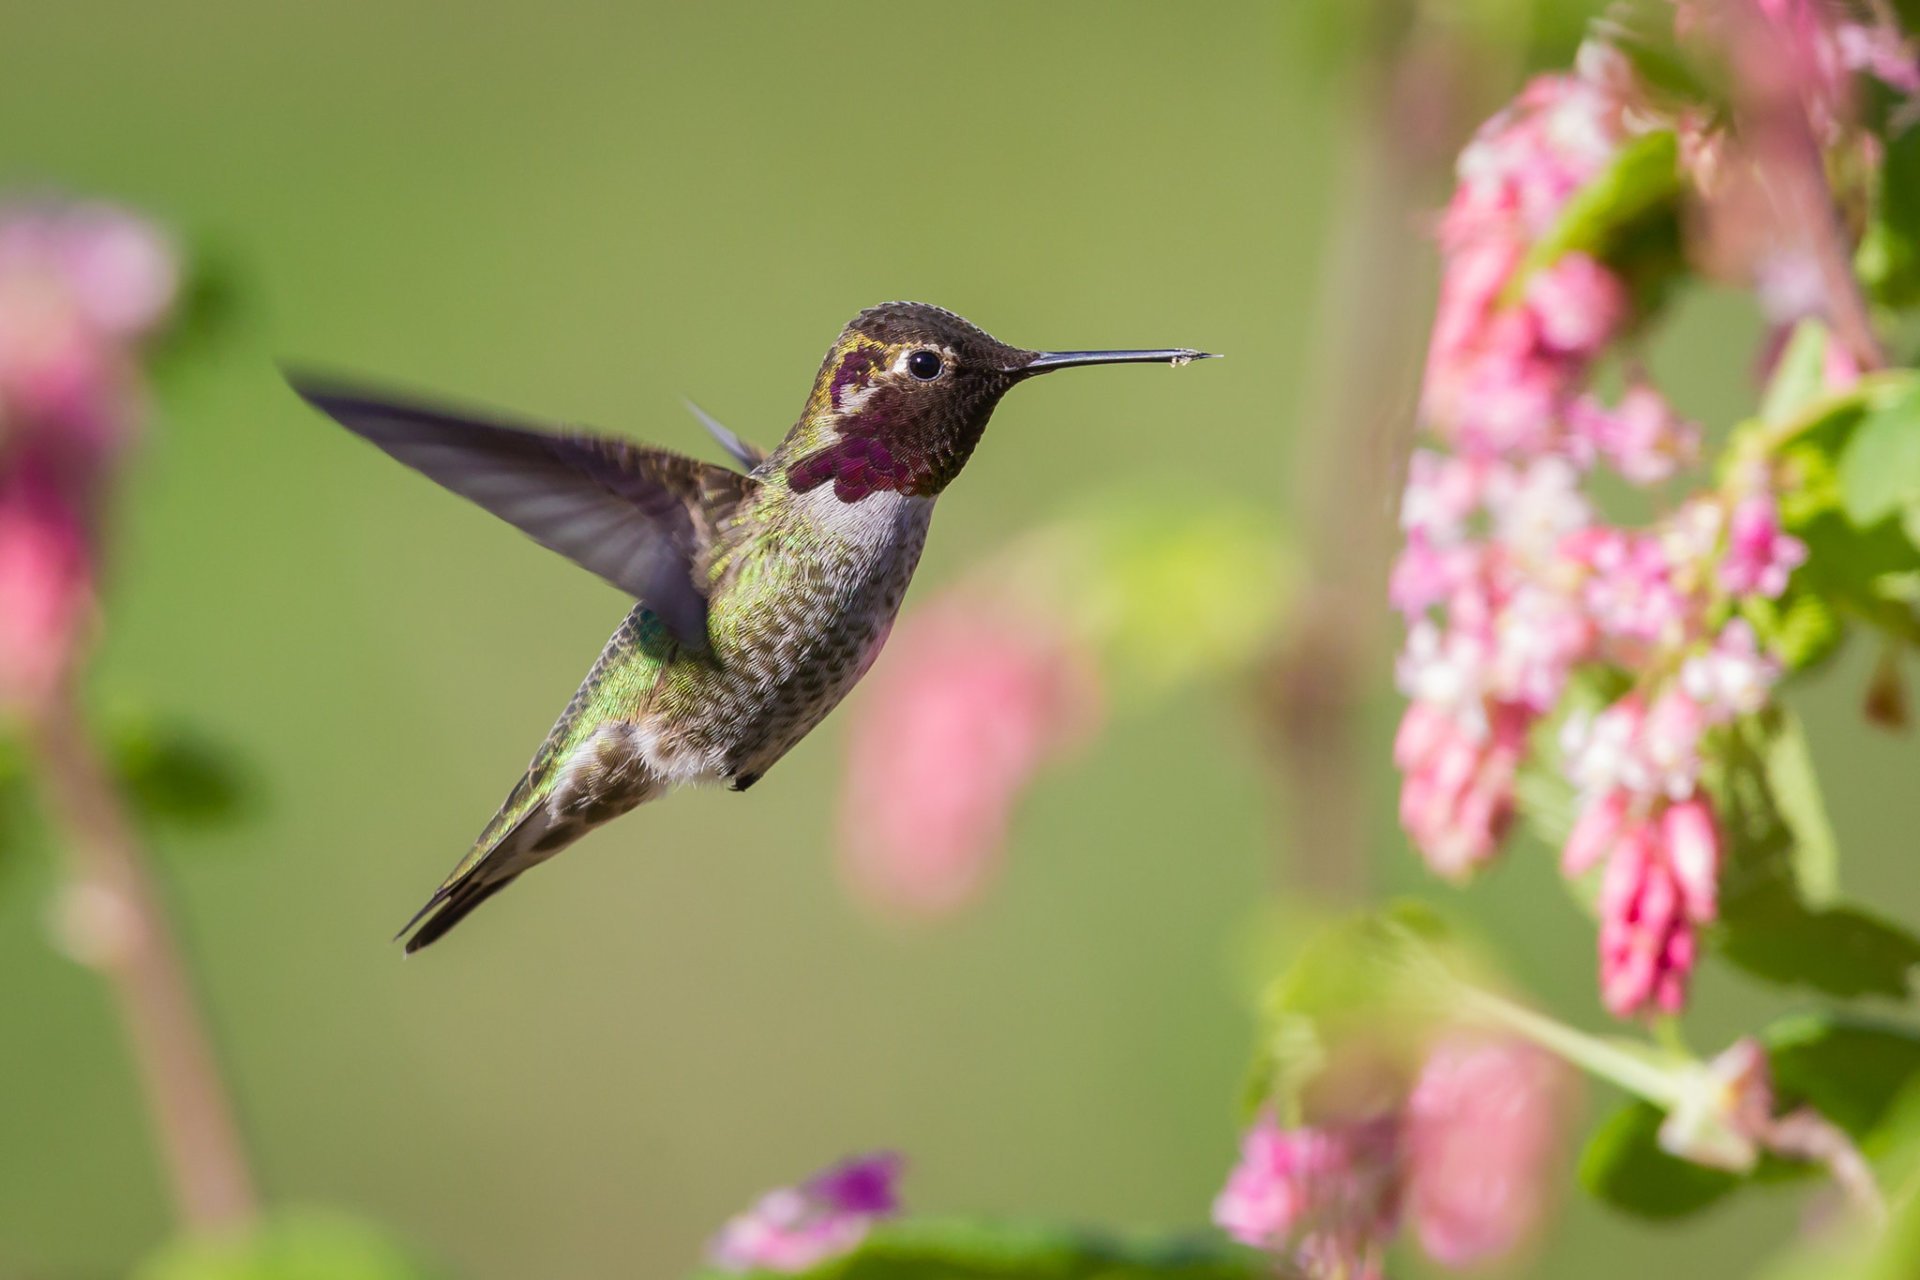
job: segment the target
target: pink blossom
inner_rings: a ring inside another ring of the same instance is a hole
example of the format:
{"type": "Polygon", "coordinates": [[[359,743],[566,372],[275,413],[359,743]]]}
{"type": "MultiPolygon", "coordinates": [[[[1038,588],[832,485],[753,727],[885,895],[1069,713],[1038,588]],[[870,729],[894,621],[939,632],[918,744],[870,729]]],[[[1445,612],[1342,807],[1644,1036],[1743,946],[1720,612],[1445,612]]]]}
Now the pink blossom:
{"type": "Polygon", "coordinates": [[[1627,316],[1628,293],[1618,277],[1587,254],[1568,253],[1548,267],[1534,273],[1527,282],[1525,302],[1534,319],[1535,332],[1544,347],[1560,353],[1579,356],[1596,354],[1615,334],[1627,316]]]}
{"type": "Polygon", "coordinates": [[[1404,1204],[1425,1253],[1450,1268],[1478,1265],[1507,1255],[1539,1224],[1546,1207],[1551,1171],[1561,1144],[1565,1098],[1571,1086],[1561,1063],[1530,1046],[1512,1040],[1454,1034],[1433,1047],[1407,1100],[1404,1144],[1406,1168],[1404,1204]]]}
{"type": "Polygon", "coordinates": [[[1285,1131],[1265,1112],[1243,1138],[1241,1157],[1213,1206],[1213,1221],[1239,1242],[1292,1257],[1314,1280],[1360,1280],[1381,1275],[1381,1252],[1397,1225],[1397,1119],[1393,1117],[1285,1131]]]}
{"type": "Polygon", "coordinates": [[[1486,701],[1490,688],[1495,638],[1483,629],[1463,625],[1446,628],[1425,619],[1412,625],[1396,667],[1396,680],[1401,692],[1448,715],[1474,734],[1484,734],[1487,721],[1486,701]]]}
{"type": "Polygon", "coordinates": [[[39,705],[54,695],[61,686],[71,657],[79,648],[93,605],[93,565],[87,534],[76,514],[62,503],[49,484],[0,472],[0,704],[39,705]]]}
{"type": "Polygon", "coordinates": [[[1568,408],[1568,425],[1576,440],[1636,485],[1650,485],[1663,482],[1697,459],[1700,440],[1699,427],[1678,417],[1663,395],[1646,383],[1635,383],[1626,390],[1616,407],[1607,408],[1591,395],[1582,397],[1568,408]]]}
{"type": "Polygon", "coordinates": [[[1753,629],[1744,619],[1736,618],[1728,622],[1709,649],[1688,659],[1681,669],[1680,684],[1688,696],[1709,710],[1715,722],[1760,711],[1768,702],[1772,688],[1783,672],[1780,662],[1761,652],[1753,629]]]}
{"type": "Polygon", "coordinates": [[[1562,727],[1562,747],[1568,775],[1586,796],[1596,797],[1618,789],[1643,798],[1677,798],[1692,793],[1699,773],[1701,737],[1712,721],[1706,709],[1679,689],[1667,689],[1648,705],[1639,695],[1629,694],[1594,715],[1572,715],[1562,727]]]}
{"type": "Polygon", "coordinates": [[[1483,480],[1481,469],[1465,460],[1419,448],[1411,453],[1400,515],[1401,527],[1411,534],[1419,534],[1437,544],[1452,544],[1464,536],[1466,522],[1478,507],[1483,480]]]}
{"type": "Polygon", "coordinates": [[[1599,907],[1601,916],[1600,949],[1602,1000],[1612,1013],[1625,1017],[1649,1006],[1676,1013],[1683,1005],[1698,946],[1696,927],[1713,919],[1720,844],[1712,813],[1699,799],[1670,806],[1659,819],[1630,825],[1616,843],[1602,881],[1599,907]]]}
{"type": "Polygon", "coordinates": [[[1677,799],[1693,791],[1700,772],[1702,738],[1711,721],[1707,709],[1676,687],[1657,696],[1641,723],[1636,767],[1628,785],[1645,794],[1677,799]]]}
{"type": "Polygon", "coordinates": [[[1668,805],[1660,818],[1660,835],[1689,917],[1698,922],[1710,921],[1717,915],[1717,881],[1720,857],[1719,833],[1711,809],[1703,799],[1695,796],[1668,805]]]}
{"type": "Polygon", "coordinates": [[[1729,519],[1727,552],[1720,566],[1720,585],[1736,596],[1778,597],[1786,588],[1791,572],[1806,560],[1807,550],[1801,541],[1781,531],[1776,503],[1769,494],[1750,495],[1736,505],[1729,519]]]}
{"type": "Polygon", "coordinates": [[[0,208],[0,704],[31,705],[52,696],[75,659],[91,608],[96,577],[93,520],[118,455],[136,430],[141,413],[140,344],[164,323],[178,287],[171,249],[145,221],[105,206],[44,203],[0,208]]]}
{"type": "Polygon", "coordinates": [[[1632,797],[1625,789],[1611,789],[1586,802],[1581,809],[1563,847],[1561,865],[1563,874],[1570,878],[1581,876],[1600,863],[1612,850],[1627,826],[1632,797]]]}
{"type": "Polygon", "coordinates": [[[1423,532],[1409,533],[1407,542],[1393,563],[1389,585],[1389,600],[1394,608],[1410,618],[1424,613],[1465,588],[1480,569],[1482,557],[1479,547],[1468,544],[1435,544],[1423,532]]]}
{"type": "Polygon", "coordinates": [[[1597,630],[1574,599],[1527,583],[1513,591],[1500,616],[1492,668],[1492,684],[1502,697],[1543,715],[1559,701],[1573,666],[1592,657],[1597,630]]]}
{"type": "Polygon", "coordinates": [[[1403,774],[1399,817],[1413,842],[1436,872],[1457,879],[1493,858],[1511,823],[1518,764],[1525,750],[1526,712],[1514,707],[1493,706],[1484,731],[1476,732],[1430,704],[1417,701],[1408,706],[1396,738],[1393,758],[1403,774]]]}
{"type": "Polygon", "coordinates": [[[723,1270],[738,1272],[764,1270],[788,1273],[803,1272],[858,1246],[876,1221],[899,1212],[895,1186],[903,1161],[893,1153],[880,1153],[849,1161],[821,1173],[799,1187],[777,1189],[764,1195],[750,1210],[730,1220],[709,1247],[710,1260],[723,1270]]]}
{"type": "Polygon", "coordinates": [[[1547,455],[1516,466],[1501,467],[1491,472],[1486,485],[1486,504],[1492,519],[1493,535],[1504,550],[1531,566],[1551,563],[1566,538],[1592,524],[1596,511],[1581,489],[1581,473],[1563,456],[1547,455]]]}
{"type": "Polygon", "coordinates": [[[1016,798],[1035,771],[1079,742],[1098,717],[1098,685],[1092,666],[1057,621],[1023,613],[1005,602],[954,598],[912,614],[899,627],[856,703],[841,810],[843,868],[853,889],[882,909],[929,916],[956,910],[979,893],[995,868],[1016,798]]]}
{"type": "MultiPolygon", "coordinates": [[[[1640,88],[1634,63],[1599,42],[1588,42],[1574,75],[1540,77],[1478,131],[1459,159],[1456,188],[1438,230],[1444,264],[1419,411],[1440,453],[1422,450],[1410,468],[1401,518],[1407,539],[1390,575],[1390,600],[1409,620],[1395,679],[1410,703],[1395,743],[1402,825],[1434,871],[1458,878],[1495,857],[1513,817],[1514,788],[1535,724],[1554,713],[1583,672],[1626,677],[1631,692],[1603,708],[1566,715],[1561,736],[1564,769],[1579,791],[1579,815],[1560,858],[1568,876],[1605,864],[1602,987],[1609,1008],[1674,1007],[1684,994],[1700,923],[1712,917],[1719,848],[1713,813],[1696,796],[1716,727],[1765,707],[1781,669],[1743,622],[1724,623],[1729,597],[1778,596],[1807,551],[1780,528],[1771,469],[1759,467],[1731,512],[1715,489],[1660,504],[1648,522],[1616,521],[1595,496],[1603,468],[1642,488],[1670,482],[1699,462],[1702,434],[1649,382],[1628,350],[1625,389],[1611,404],[1594,392],[1595,368],[1634,327],[1634,294],[1610,262],[1576,251],[1537,265],[1543,236],[1640,129],[1675,128],[1696,185],[1716,182],[1739,159],[1698,123],[1640,88]]],[[[1766,46],[1812,108],[1837,110],[1834,45],[1824,12],[1807,0],[1765,0],[1743,36],[1766,46]]],[[[1771,287],[1779,302],[1799,305],[1810,282],[1801,264],[1783,263],[1771,287]]],[[[1734,33],[1718,9],[1681,20],[1719,39],[1734,33]]]]}
{"type": "Polygon", "coordinates": [[[1584,604],[1597,627],[1607,636],[1648,646],[1671,646],[1683,640],[1696,607],[1662,538],[1599,525],[1568,541],[1564,548],[1568,561],[1584,571],[1584,604]]]}
{"type": "Polygon", "coordinates": [[[1920,94],[1920,56],[1898,30],[1887,26],[1843,23],[1834,32],[1836,49],[1842,62],[1849,70],[1869,73],[1886,85],[1910,96],[1920,94]]]}

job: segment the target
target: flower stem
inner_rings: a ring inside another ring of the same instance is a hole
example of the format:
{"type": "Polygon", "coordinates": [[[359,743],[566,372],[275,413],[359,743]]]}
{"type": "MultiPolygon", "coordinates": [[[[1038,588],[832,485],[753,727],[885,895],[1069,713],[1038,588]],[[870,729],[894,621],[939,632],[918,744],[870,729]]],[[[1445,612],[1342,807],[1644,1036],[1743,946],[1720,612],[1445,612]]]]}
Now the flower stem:
{"type": "Polygon", "coordinates": [[[69,879],[63,901],[70,951],[104,977],[113,994],[130,1046],[179,1215],[190,1229],[230,1228],[251,1219],[257,1206],[254,1184],[215,1055],[158,891],[123,803],[77,710],[69,698],[55,698],[30,723],[43,790],[69,855],[69,879]]]}
{"type": "Polygon", "coordinates": [[[1462,985],[1459,998],[1466,1009],[1502,1026],[1597,1077],[1662,1108],[1670,1108],[1679,1098],[1679,1084],[1672,1073],[1617,1045],[1578,1030],[1478,988],[1462,985]]]}

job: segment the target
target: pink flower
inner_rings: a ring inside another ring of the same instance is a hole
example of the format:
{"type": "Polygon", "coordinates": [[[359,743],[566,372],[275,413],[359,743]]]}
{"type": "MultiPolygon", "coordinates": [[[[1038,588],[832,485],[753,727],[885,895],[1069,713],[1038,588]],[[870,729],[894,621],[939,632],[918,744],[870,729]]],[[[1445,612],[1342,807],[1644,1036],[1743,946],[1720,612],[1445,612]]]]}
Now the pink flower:
{"type": "Polygon", "coordinates": [[[1602,1000],[1610,1011],[1623,1018],[1652,1005],[1668,1013],[1682,1009],[1698,948],[1696,926],[1713,920],[1720,845],[1712,813],[1702,801],[1695,799],[1669,806],[1658,819],[1630,825],[1617,841],[1603,878],[1599,904],[1601,916],[1600,947],[1602,1000]]]}
{"type": "Polygon", "coordinates": [[[1692,464],[1698,456],[1700,433],[1698,426],[1680,419],[1661,393],[1644,383],[1635,383],[1623,394],[1617,406],[1610,410],[1590,395],[1575,402],[1568,410],[1569,428],[1581,442],[1635,485],[1651,485],[1670,479],[1681,467],[1692,464]]]}
{"type": "Polygon", "coordinates": [[[1416,531],[1409,534],[1407,543],[1394,561],[1389,582],[1389,600],[1394,608],[1410,618],[1424,613],[1463,589],[1479,570],[1482,557],[1479,549],[1471,545],[1436,545],[1422,532],[1416,531]]]}
{"type": "Polygon", "coordinates": [[[851,730],[849,764],[841,805],[843,868],[853,889],[883,909],[930,916],[956,910],[977,895],[995,868],[1016,798],[1035,771],[1079,742],[1098,717],[1098,682],[1089,662],[1056,621],[1026,616],[1001,602],[953,598],[911,615],[901,624],[861,694],[851,730]]]}
{"type": "Polygon", "coordinates": [[[1394,1117],[1285,1131],[1265,1112],[1243,1138],[1241,1157],[1213,1206],[1213,1221],[1239,1242],[1293,1257],[1309,1277],[1346,1280],[1380,1276],[1381,1252],[1396,1227],[1398,1123],[1394,1117]]]}
{"type": "Polygon", "coordinates": [[[1729,520],[1727,552],[1720,566],[1720,582],[1724,589],[1737,596],[1777,597],[1785,590],[1791,573],[1806,560],[1807,552],[1803,542],[1781,531],[1777,507],[1771,495],[1761,493],[1746,498],[1736,505],[1729,520]]]}
{"type": "Polygon", "coordinates": [[[1510,1040],[1456,1034],[1440,1041],[1431,1051],[1406,1104],[1404,1147],[1406,1168],[1404,1204],[1425,1253],[1448,1267],[1475,1266],[1507,1255],[1538,1225],[1545,1211],[1552,1168],[1561,1144],[1565,1097],[1571,1087],[1561,1063],[1530,1046],[1510,1040]]]}
{"type": "Polygon", "coordinates": [[[1835,43],[1840,59],[1849,70],[1867,72],[1888,86],[1910,96],[1920,94],[1920,57],[1899,30],[1885,26],[1842,23],[1835,32],[1835,43]]]}
{"type": "Polygon", "coordinates": [[[1542,345],[1561,354],[1581,356],[1596,354],[1617,332],[1627,315],[1628,297],[1619,278],[1587,254],[1568,253],[1548,267],[1534,273],[1527,283],[1525,303],[1534,318],[1535,330],[1542,345]]]}
{"type": "Polygon", "coordinates": [[[0,208],[0,705],[30,706],[52,696],[77,658],[96,578],[92,521],[120,451],[132,437],[141,415],[139,347],[165,321],[177,288],[172,251],[157,231],[133,216],[104,206],[46,204],[0,208]]]}
{"type": "Polygon", "coordinates": [[[1628,825],[1631,794],[1623,789],[1613,789],[1586,803],[1582,808],[1563,847],[1561,861],[1562,874],[1570,878],[1581,876],[1602,861],[1612,850],[1628,825]]]}
{"type": "Polygon", "coordinates": [[[1484,732],[1475,732],[1434,706],[1417,701],[1408,706],[1395,741],[1394,758],[1403,775],[1400,809],[1401,822],[1433,871],[1451,878],[1463,877],[1494,857],[1512,822],[1516,771],[1525,747],[1527,713],[1515,707],[1494,706],[1484,732]]]}
{"type": "Polygon", "coordinates": [[[1567,560],[1585,574],[1584,602],[1597,627],[1608,636],[1646,646],[1670,646],[1684,639],[1695,607],[1661,538],[1597,525],[1564,545],[1567,560]]]}
{"type": "Polygon", "coordinates": [[[876,1221],[899,1212],[895,1186],[903,1161],[891,1152],[854,1159],[823,1172],[798,1188],[781,1188],[766,1194],[748,1211],[730,1220],[709,1247],[709,1259],[721,1269],[738,1272],[765,1270],[789,1273],[803,1272],[857,1247],[876,1221]]]}
{"type": "Polygon", "coordinates": [[[1716,722],[1760,711],[1770,699],[1772,687],[1782,675],[1781,663],[1760,651],[1752,627],[1744,619],[1736,618],[1728,622],[1710,649],[1687,660],[1681,669],[1680,684],[1687,695],[1707,709],[1716,722]]]}
{"type": "Polygon", "coordinates": [[[93,565],[87,533],[74,512],[60,502],[50,485],[0,472],[0,705],[40,705],[59,691],[73,655],[79,650],[93,606],[93,565]]]}

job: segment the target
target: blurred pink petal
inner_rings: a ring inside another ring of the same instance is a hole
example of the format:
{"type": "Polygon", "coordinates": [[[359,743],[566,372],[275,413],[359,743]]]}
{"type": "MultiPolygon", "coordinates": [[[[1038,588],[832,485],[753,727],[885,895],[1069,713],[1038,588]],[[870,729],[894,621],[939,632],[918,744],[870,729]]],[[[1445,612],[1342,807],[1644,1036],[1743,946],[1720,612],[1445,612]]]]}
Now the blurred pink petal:
{"type": "Polygon", "coordinates": [[[74,661],[91,609],[96,571],[93,520],[122,448],[132,438],[142,409],[138,343],[163,323],[177,290],[173,254],[159,233],[135,216],[104,206],[44,202],[0,208],[0,701],[27,705],[51,696],[74,661]]]}
{"type": "Polygon", "coordinates": [[[0,475],[0,706],[34,706],[56,694],[82,641],[93,603],[91,554],[84,528],[45,486],[33,492],[21,479],[0,475]]]}
{"type": "Polygon", "coordinates": [[[876,1221],[899,1212],[895,1186],[903,1163],[894,1153],[879,1153],[848,1161],[819,1174],[798,1188],[780,1188],[766,1194],[750,1210],[730,1220],[709,1247],[710,1261],[724,1270],[739,1272],[766,1270],[788,1273],[801,1273],[857,1247],[876,1221]]]}
{"type": "Polygon", "coordinates": [[[1515,1041],[1455,1034],[1433,1047],[1407,1102],[1405,1139],[1405,1208],[1426,1254],[1449,1267],[1476,1265],[1509,1254],[1541,1222],[1562,1138],[1569,1081],[1565,1066],[1535,1048],[1515,1041]]]}
{"type": "Polygon", "coordinates": [[[1628,298],[1626,289],[1617,276],[1587,254],[1569,253],[1531,277],[1526,288],[1526,305],[1533,314],[1540,341],[1549,348],[1565,354],[1582,355],[1597,353],[1614,335],[1627,316],[1628,298]]]}
{"type": "Polygon", "coordinates": [[[1745,498],[1735,507],[1729,520],[1727,552],[1720,565],[1720,582],[1731,594],[1774,598],[1784,592],[1791,574],[1808,557],[1804,543],[1781,530],[1778,509],[1770,494],[1761,493],[1745,498]]]}
{"type": "Polygon", "coordinates": [[[855,705],[840,820],[844,872],[855,892],[884,910],[926,917],[951,912],[975,899],[996,870],[1015,801],[1037,770],[1075,745],[1099,718],[1098,681],[1091,664],[1060,623],[969,598],[955,597],[911,614],[896,629],[855,705]]]}
{"type": "Polygon", "coordinates": [[[1239,1242],[1292,1258],[1310,1278],[1354,1278],[1380,1275],[1380,1256],[1397,1223],[1398,1121],[1394,1116],[1317,1128],[1283,1129],[1265,1112],[1243,1138],[1241,1156],[1213,1206],[1213,1221],[1239,1242]]]}
{"type": "Polygon", "coordinates": [[[1431,704],[1415,700],[1407,709],[1395,741],[1394,758],[1403,775],[1399,817],[1413,842],[1435,872],[1457,880],[1493,858],[1511,824],[1514,804],[1513,789],[1529,716],[1518,707],[1493,707],[1484,732],[1461,725],[1453,716],[1431,704]]]}

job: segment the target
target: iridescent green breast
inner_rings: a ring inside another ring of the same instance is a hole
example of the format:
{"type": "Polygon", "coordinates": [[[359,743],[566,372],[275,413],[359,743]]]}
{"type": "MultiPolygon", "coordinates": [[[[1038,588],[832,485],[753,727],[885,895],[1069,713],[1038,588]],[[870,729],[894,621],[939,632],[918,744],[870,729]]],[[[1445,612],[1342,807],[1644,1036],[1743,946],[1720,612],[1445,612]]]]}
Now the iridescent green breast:
{"type": "Polygon", "coordinates": [[[673,774],[723,777],[745,787],[809,732],[850,690],[876,655],[901,602],[923,547],[932,501],[885,492],[848,505],[822,490],[820,497],[793,494],[776,483],[769,486],[766,506],[714,555],[709,618],[712,654],[675,659],[662,672],[650,716],[659,729],[658,752],[674,760],[673,774]]]}

